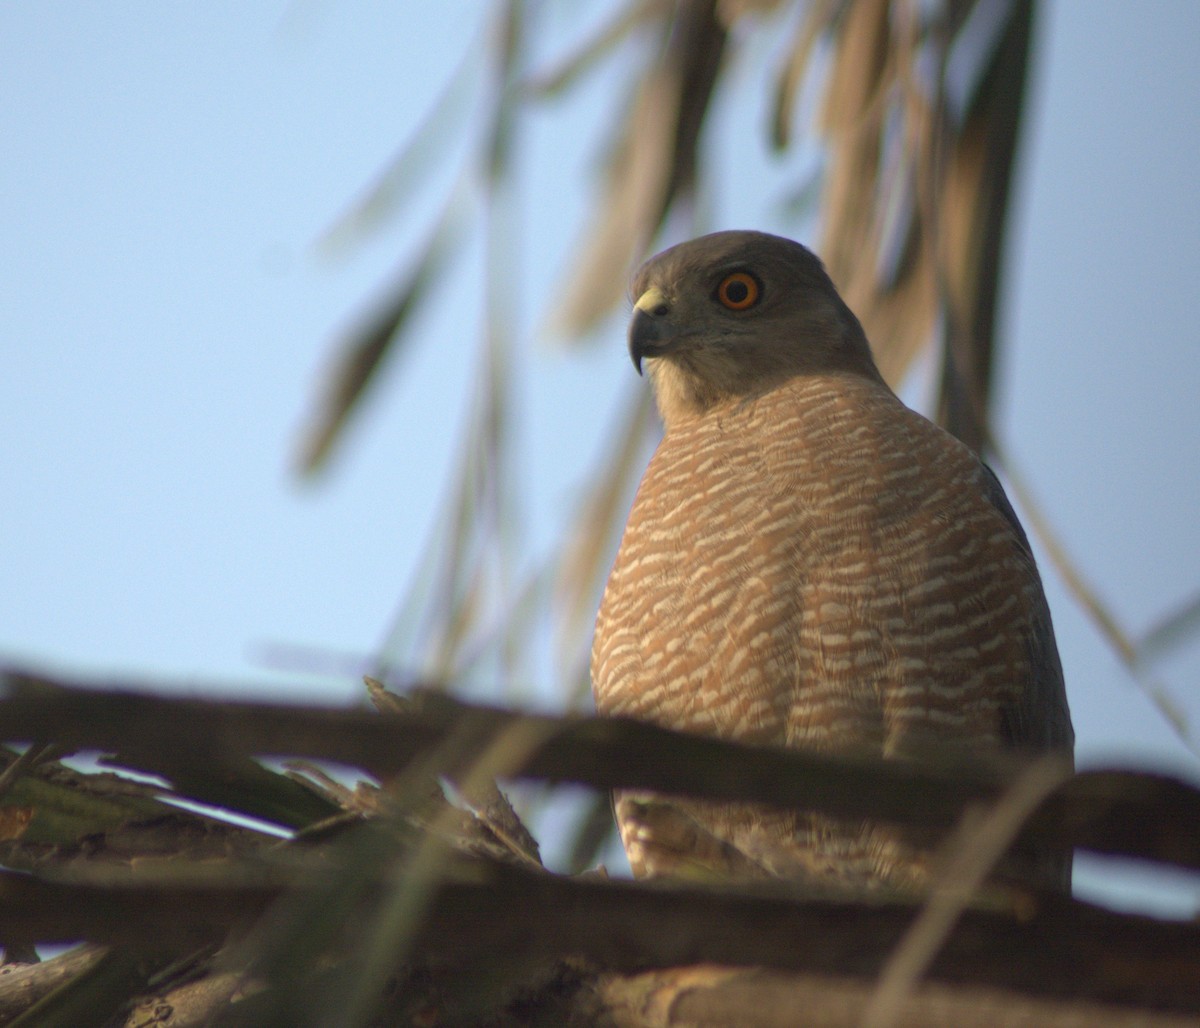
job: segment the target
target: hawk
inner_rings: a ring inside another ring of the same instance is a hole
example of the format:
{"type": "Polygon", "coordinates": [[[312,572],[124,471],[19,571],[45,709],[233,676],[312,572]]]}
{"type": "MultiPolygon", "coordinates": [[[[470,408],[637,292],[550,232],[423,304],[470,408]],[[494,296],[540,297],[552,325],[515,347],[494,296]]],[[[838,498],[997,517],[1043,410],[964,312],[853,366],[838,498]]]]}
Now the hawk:
{"type": "MultiPolygon", "coordinates": [[[[1073,734],[1051,619],[1030,546],[997,478],[967,447],[903,404],[878,373],[863,331],[814,254],[798,243],[754,231],[715,233],[668,249],[645,263],[634,276],[629,349],[639,374],[646,365],[665,431],[641,481],[599,609],[590,666],[598,712],[635,717],[680,730],[755,744],[914,759],[969,757],[989,751],[1072,752],[1073,734]]],[[[898,828],[759,806],[625,793],[614,797],[618,824],[635,875],[702,871],[902,885],[925,881],[932,841],[898,828]]],[[[1069,881],[1069,854],[1038,860],[1041,879],[1062,887],[1069,881]]]]}

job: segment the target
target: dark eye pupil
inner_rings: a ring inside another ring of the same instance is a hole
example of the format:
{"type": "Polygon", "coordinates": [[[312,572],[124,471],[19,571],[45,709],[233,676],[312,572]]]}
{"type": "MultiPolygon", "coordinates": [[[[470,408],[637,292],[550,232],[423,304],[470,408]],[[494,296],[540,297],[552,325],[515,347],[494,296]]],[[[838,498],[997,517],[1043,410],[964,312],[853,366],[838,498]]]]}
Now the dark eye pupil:
{"type": "Polygon", "coordinates": [[[749,292],[748,288],[744,282],[740,281],[735,281],[730,283],[726,287],[726,298],[731,302],[737,304],[743,303],[748,298],[749,292]]]}

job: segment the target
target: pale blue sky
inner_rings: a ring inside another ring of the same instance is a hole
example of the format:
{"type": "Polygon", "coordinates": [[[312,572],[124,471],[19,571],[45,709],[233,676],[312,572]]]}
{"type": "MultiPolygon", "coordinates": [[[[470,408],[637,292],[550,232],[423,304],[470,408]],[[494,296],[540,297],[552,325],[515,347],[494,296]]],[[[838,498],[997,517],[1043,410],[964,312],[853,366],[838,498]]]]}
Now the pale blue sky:
{"type": "MultiPolygon", "coordinates": [[[[281,676],[262,657],[277,643],[362,655],[376,646],[433,525],[460,437],[480,319],[478,247],[441,285],[419,321],[419,343],[390,368],[328,480],[312,489],[289,478],[289,457],[334,337],[423,235],[440,188],[434,183],[412,213],[340,262],[320,259],[313,244],[406,137],[465,48],[479,43],[484,5],[481,4],[36,4],[0,6],[0,228],[6,253],[0,271],[0,654],[80,672],[166,674],[199,684],[252,681],[327,702],[359,697],[354,677],[281,676]]],[[[1195,305],[1200,279],[1200,120],[1200,5],[1188,0],[1062,0],[1043,9],[1010,254],[1006,351],[1001,365],[997,426],[1077,562],[1135,635],[1199,589],[1200,336],[1195,305]]],[[[527,460],[529,534],[537,542],[566,520],[631,376],[620,320],[581,354],[535,340],[521,343],[531,370],[517,427],[527,460]]],[[[530,339],[578,238],[606,131],[617,66],[598,72],[570,99],[531,111],[523,126],[516,209],[521,222],[519,324],[530,339]]],[[[1200,766],[1136,688],[1050,568],[1044,567],[1084,766],[1117,760],[1200,775],[1200,766]]],[[[785,177],[761,155],[762,81],[774,68],[746,64],[735,71],[753,114],[727,167],[757,188],[718,187],[711,227],[777,227],[771,219],[785,177]]],[[[1192,719],[1200,722],[1200,642],[1192,642],[1154,669],[1192,719]]],[[[578,33],[577,6],[594,22],[605,5],[548,3],[546,59],[559,55],[578,33]]]]}

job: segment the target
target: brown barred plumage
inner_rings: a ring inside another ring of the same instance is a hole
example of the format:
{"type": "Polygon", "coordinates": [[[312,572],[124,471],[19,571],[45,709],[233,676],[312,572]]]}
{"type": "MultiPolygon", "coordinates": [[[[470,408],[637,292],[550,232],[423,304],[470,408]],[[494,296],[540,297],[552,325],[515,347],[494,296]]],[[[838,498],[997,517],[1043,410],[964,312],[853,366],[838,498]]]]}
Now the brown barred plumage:
{"type": "MultiPolygon", "coordinates": [[[[726,231],[677,246],[648,261],[635,277],[630,347],[636,364],[646,361],[666,430],[641,482],[597,619],[591,668],[597,708],[693,732],[773,745],[920,758],[1006,748],[1071,751],[1073,737],[1048,609],[1027,541],[995,477],[966,447],[902,404],[877,374],[861,329],[811,252],[794,242],[759,233],[726,231]]],[[[616,797],[618,821],[635,874],[678,873],[691,862],[752,874],[804,875],[896,884],[921,880],[927,844],[885,826],[849,824],[807,814],[625,794],[616,797]]],[[[1059,856],[1049,874],[1065,881],[1070,866],[1059,856]]]]}

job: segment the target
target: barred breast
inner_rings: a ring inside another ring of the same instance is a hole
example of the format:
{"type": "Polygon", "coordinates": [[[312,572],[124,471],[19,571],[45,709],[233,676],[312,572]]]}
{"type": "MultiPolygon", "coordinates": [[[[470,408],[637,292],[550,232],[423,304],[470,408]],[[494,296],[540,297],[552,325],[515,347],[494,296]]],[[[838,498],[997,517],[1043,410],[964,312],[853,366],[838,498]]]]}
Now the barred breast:
{"type": "MultiPolygon", "coordinates": [[[[1054,703],[1062,671],[1038,666],[1049,659],[1037,642],[1050,627],[1035,566],[1009,508],[994,501],[995,481],[969,450],[899,402],[882,384],[854,375],[800,376],[787,385],[673,425],[655,453],[639,488],[599,612],[591,665],[597,708],[692,732],[762,744],[918,758],[1009,746],[1044,749],[1055,740],[1038,736],[1030,705],[1054,703]]],[[[870,881],[909,880],[923,875],[922,840],[886,828],[755,808],[684,802],[689,817],[750,855],[767,874],[807,873],[870,881]]],[[[635,870],[639,869],[627,819],[621,825],[635,870]]]]}

